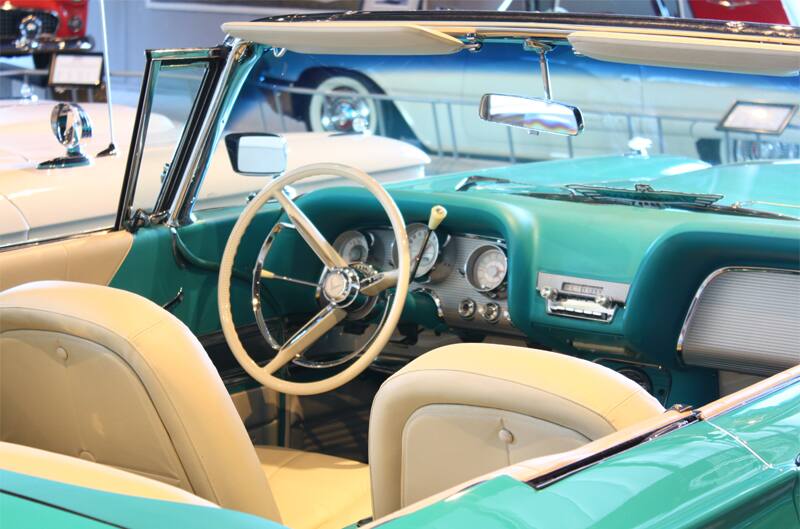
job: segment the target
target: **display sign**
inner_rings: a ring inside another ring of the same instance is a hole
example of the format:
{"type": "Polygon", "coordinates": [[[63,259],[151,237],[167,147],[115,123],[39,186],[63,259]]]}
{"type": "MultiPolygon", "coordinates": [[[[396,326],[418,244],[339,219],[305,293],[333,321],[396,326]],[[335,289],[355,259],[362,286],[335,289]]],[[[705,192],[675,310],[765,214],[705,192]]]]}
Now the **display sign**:
{"type": "Polygon", "coordinates": [[[54,54],[51,62],[48,82],[50,86],[69,87],[96,87],[102,85],[103,73],[103,57],[101,53],[63,53],[61,54],[54,54]]]}
{"type": "Polygon", "coordinates": [[[724,131],[745,132],[761,134],[778,135],[783,132],[797,111],[799,105],[791,104],[758,102],[736,101],[719,124],[717,128],[724,131]]]}

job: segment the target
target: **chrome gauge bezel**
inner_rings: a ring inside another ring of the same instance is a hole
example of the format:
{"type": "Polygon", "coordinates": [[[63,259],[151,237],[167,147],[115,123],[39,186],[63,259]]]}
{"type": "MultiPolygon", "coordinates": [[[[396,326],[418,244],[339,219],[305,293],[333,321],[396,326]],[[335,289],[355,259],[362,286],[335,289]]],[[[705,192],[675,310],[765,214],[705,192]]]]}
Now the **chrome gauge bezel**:
{"type": "MultiPolygon", "coordinates": [[[[432,231],[427,245],[433,244],[435,252],[433,262],[428,268],[424,268],[420,265],[413,279],[415,281],[421,279],[435,271],[442,257],[442,249],[439,237],[436,231],[432,231]]],[[[428,230],[427,226],[422,223],[411,223],[406,226],[406,230],[409,235],[409,242],[411,238],[411,232],[415,230],[428,230]]],[[[394,240],[391,245],[391,249],[390,253],[392,266],[397,266],[397,258],[396,243],[394,240]]],[[[412,260],[417,257],[412,248],[411,256],[412,260]]]]}
{"type": "Polygon", "coordinates": [[[333,245],[334,249],[342,255],[349,264],[353,264],[357,262],[366,263],[370,257],[371,249],[370,237],[362,231],[356,230],[348,230],[343,232],[334,240],[333,245]],[[363,245],[366,251],[363,259],[351,262],[346,256],[342,254],[342,250],[347,243],[355,239],[361,239],[363,241],[363,245]]]}
{"type": "Polygon", "coordinates": [[[464,274],[467,281],[476,291],[493,298],[499,298],[504,296],[507,289],[508,269],[508,259],[506,249],[496,244],[485,244],[476,248],[469,254],[464,267],[464,274]],[[484,287],[477,283],[475,276],[475,266],[478,259],[488,251],[498,251],[503,257],[505,261],[505,272],[502,278],[498,284],[488,288],[484,287]]]}

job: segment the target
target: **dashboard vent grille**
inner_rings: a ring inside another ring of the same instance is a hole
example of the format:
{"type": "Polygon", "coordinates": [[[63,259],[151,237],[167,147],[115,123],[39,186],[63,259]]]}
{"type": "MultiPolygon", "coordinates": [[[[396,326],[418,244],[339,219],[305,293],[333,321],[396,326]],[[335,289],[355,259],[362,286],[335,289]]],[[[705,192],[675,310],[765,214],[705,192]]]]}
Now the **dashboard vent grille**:
{"type": "Polygon", "coordinates": [[[701,286],[689,311],[678,345],[687,364],[761,375],[769,375],[800,363],[800,272],[783,270],[744,268],[729,268],[714,272],[701,286]]]}

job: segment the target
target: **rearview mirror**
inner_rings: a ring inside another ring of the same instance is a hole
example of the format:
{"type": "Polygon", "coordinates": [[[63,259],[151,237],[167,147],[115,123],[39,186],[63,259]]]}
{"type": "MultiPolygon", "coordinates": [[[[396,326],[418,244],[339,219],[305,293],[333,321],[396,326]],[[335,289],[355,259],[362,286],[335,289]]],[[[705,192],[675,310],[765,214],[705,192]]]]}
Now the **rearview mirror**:
{"type": "Polygon", "coordinates": [[[533,131],[566,136],[576,136],[583,130],[584,126],[582,114],[579,108],[568,105],[551,100],[510,95],[494,94],[484,94],[481,99],[479,110],[479,117],[483,120],[504,125],[533,131]]]}
{"type": "Polygon", "coordinates": [[[250,176],[278,176],[285,171],[287,164],[287,153],[286,140],[282,136],[268,133],[232,133],[225,137],[226,146],[233,170],[240,174],[250,176]]]}

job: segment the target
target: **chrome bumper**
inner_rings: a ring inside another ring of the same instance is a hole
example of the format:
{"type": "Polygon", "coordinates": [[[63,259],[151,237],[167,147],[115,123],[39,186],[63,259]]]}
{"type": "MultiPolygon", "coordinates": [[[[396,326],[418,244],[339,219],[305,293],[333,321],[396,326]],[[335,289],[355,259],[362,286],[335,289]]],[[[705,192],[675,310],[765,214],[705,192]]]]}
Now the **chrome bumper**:
{"type": "Polygon", "coordinates": [[[64,51],[89,51],[93,49],[95,43],[93,38],[89,36],[84,37],[63,39],[52,37],[42,37],[35,41],[23,42],[19,40],[4,40],[0,41],[0,56],[7,56],[26,55],[34,53],[56,53],[64,51]]]}

